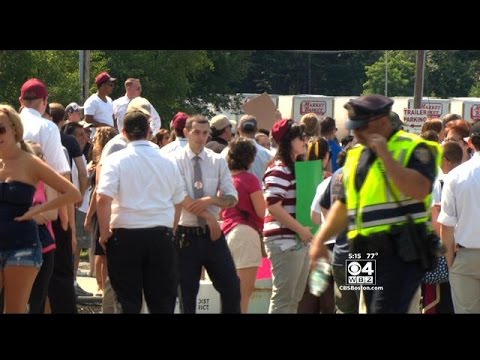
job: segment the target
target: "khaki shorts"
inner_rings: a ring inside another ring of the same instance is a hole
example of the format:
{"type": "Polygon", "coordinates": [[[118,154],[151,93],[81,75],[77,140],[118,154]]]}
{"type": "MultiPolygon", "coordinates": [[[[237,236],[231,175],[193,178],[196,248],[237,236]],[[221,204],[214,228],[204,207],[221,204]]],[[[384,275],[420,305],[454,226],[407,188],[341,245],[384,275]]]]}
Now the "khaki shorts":
{"type": "Polygon", "coordinates": [[[226,239],[237,270],[238,269],[253,267],[259,267],[262,262],[262,257],[260,239],[259,233],[249,226],[240,223],[227,234],[226,239]]]}

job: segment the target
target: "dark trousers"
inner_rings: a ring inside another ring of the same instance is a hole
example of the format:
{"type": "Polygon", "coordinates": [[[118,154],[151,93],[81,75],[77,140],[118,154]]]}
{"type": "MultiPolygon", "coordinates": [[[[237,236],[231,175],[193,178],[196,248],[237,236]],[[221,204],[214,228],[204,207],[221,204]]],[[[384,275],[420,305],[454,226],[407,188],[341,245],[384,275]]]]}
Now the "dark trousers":
{"type": "Polygon", "coordinates": [[[29,313],[36,314],[44,314],[45,308],[45,304],[48,293],[49,286],[51,277],[52,277],[54,266],[54,256],[55,250],[53,250],[42,254],[43,262],[39,272],[34,282],[31,292],[29,300],[29,313]]]}
{"type": "Polygon", "coordinates": [[[121,228],[113,230],[113,237],[107,242],[106,253],[108,271],[109,277],[122,313],[140,313],[142,305],[142,292],[144,293],[146,302],[150,313],[174,313],[178,282],[178,268],[172,230],[166,227],[155,227],[144,229],[129,229],[121,228]]]}
{"type": "Polygon", "coordinates": [[[73,255],[72,248],[72,240],[70,226],[66,231],[61,228],[60,220],[52,221],[52,226],[55,237],[56,245],[56,249],[54,252],[54,266],[53,273],[51,277],[48,291],[48,295],[52,313],[66,313],[77,314],[76,302],[76,298],[74,286],[73,255]]]}
{"type": "Polygon", "coordinates": [[[368,290],[364,291],[364,295],[368,313],[407,313],[413,296],[420,285],[423,276],[425,272],[418,261],[410,262],[403,262],[396,253],[391,255],[381,256],[376,260],[376,286],[382,286],[383,290],[368,290]]]}
{"type": "Polygon", "coordinates": [[[346,266],[340,265],[332,264],[332,271],[334,279],[334,283],[335,305],[335,313],[340,314],[358,314],[359,310],[360,291],[356,290],[341,290],[340,288],[346,285],[346,279],[345,275],[346,271],[346,266]]]}
{"type": "Polygon", "coordinates": [[[196,300],[199,290],[202,265],[206,268],[215,289],[219,292],[221,300],[221,309],[222,313],[241,313],[240,302],[241,297],[240,290],[240,281],[237,275],[234,263],[224,235],[223,235],[216,241],[212,241],[207,226],[204,234],[198,233],[197,235],[187,228],[179,227],[176,236],[176,244],[179,256],[180,280],[181,293],[180,300],[183,305],[183,313],[196,313],[196,300]]]}
{"type": "Polygon", "coordinates": [[[310,293],[310,287],[308,281],[305,289],[304,294],[301,300],[298,305],[297,312],[299,314],[331,314],[335,313],[334,290],[334,286],[333,277],[332,277],[327,288],[319,297],[314,295],[310,293]]]}

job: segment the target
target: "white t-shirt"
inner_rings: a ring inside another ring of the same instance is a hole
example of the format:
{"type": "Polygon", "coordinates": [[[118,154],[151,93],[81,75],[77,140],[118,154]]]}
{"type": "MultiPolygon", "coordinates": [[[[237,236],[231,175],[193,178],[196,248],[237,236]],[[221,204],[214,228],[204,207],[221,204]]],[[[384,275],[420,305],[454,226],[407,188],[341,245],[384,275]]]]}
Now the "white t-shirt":
{"type": "Polygon", "coordinates": [[[106,98],[107,100],[106,102],[101,99],[97,94],[93,94],[85,101],[84,108],[84,114],[93,116],[95,120],[103,123],[109,126],[113,127],[114,124],[113,119],[113,103],[111,98],[107,96],[106,98]]]}

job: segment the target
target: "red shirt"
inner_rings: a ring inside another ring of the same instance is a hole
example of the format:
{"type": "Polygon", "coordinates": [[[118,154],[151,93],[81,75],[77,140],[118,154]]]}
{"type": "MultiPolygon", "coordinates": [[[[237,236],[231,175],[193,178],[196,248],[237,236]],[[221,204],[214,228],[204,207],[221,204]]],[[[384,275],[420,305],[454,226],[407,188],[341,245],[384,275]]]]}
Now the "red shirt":
{"type": "Polygon", "coordinates": [[[236,206],[222,211],[222,216],[224,220],[222,224],[222,230],[225,235],[238,225],[241,224],[247,225],[260,232],[263,230],[263,223],[264,219],[257,216],[250,196],[251,194],[262,190],[260,182],[256,176],[249,172],[245,171],[232,176],[233,182],[238,194],[238,202],[236,206]]]}

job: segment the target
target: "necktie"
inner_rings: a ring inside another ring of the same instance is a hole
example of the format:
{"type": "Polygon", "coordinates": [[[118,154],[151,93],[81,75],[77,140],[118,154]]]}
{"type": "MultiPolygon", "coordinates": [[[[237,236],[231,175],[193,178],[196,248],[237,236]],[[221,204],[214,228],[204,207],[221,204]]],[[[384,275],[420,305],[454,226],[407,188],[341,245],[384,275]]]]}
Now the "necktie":
{"type": "MultiPolygon", "coordinates": [[[[197,199],[201,198],[204,196],[203,185],[204,187],[202,176],[202,172],[201,168],[200,163],[201,158],[198,156],[193,157],[194,163],[193,169],[194,171],[194,184],[193,182],[194,198],[197,199]]],[[[205,219],[198,217],[198,224],[201,226],[207,225],[205,219]]]]}

